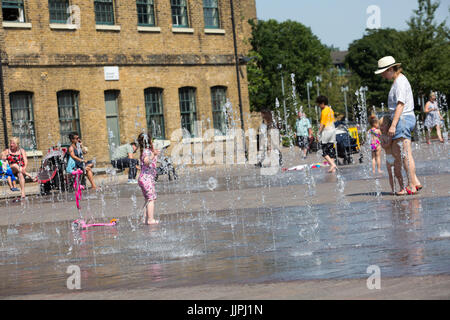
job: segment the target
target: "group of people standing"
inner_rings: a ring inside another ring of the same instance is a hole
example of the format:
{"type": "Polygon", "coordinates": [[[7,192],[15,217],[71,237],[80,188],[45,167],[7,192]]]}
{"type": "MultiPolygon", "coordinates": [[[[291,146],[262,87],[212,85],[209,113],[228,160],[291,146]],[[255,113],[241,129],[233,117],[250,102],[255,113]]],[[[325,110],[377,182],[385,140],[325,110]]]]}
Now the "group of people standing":
{"type": "MultiPolygon", "coordinates": [[[[374,73],[381,75],[385,80],[394,81],[388,96],[388,103],[389,115],[377,120],[375,115],[370,117],[369,122],[371,126],[369,132],[372,154],[373,174],[378,166],[378,173],[382,173],[381,168],[381,150],[384,149],[386,153],[386,164],[389,175],[389,179],[393,194],[398,195],[414,194],[423,188],[416,174],[416,168],[411,145],[412,133],[416,125],[416,118],[414,114],[414,102],[412,88],[401,67],[401,63],[397,63],[391,55],[378,60],[378,70],[374,73]],[[400,189],[395,190],[392,168],[400,189]],[[402,169],[404,169],[408,180],[407,184],[403,183],[402,169]]],[[[335,118],[332,108],[328,106],[328,99],[324,96],[319,96],[316,101],[321,110],[320,124],[318,134],[323,156],[330,165],[329,172],[336,172],[336,167],[335,161],[336,153],[334,146],[336,142],[335,118]]],[[[430,93],[430,99],[425,106],[426,119],[424,124],[428,130],[427,141],[430,145],[430,132],[435,126],[440,142],[444,142],[440,129],[443,118],[437,105],[435,93],[430,93]]],[[[302,151],[305,159],[309,147],[309,143],[314,140],[310,122],[304,113],[300,112],[296,125],[296,134],[297,142],[302,151]]]]}
{"type": "MultiPolygon", "coordinates": [[[[145,219],[144,223],[148,225],[158,224],[158,221],[154,219],[154,202],[157,197],[155,186],[157,160],[160,153],[153,145],[151,133],[140,133],[137,142],[133,142],[121,146],[116,149],[112,157],[112,166],[119,169],[129,168],[128,182],[133,184],[136,183],[140,186],[146,201],[144,206],[145,212],[145,219]],[[140,152],[140,160],[133,159],[133,155],[137,150],[139,146],[140,152]],[[136,182],[137,170],[140,169],[140,175],[136,182]]],[[[25,150],[20,147],[20,139],[16,137],[9,138],[9,148],[5,149],[1,154],[2,164],[0,167],[0,174],[6,177],[9,186],[12,191],[20,191],[22,200],[26,197],[25,190],[25,176],[30,178],[35,182],[39,181],[37,177],[33,177],[27,171],[28,160],[25,150]],[[16,175],[18,178],[20,186],[20,190],[15,185],[16,175]]],[[[71,174],[74,170],[81,169],[86,175],[90,183],[93,190],[97,190],[92,169],[95,164],[92,160],[86,160],[84,156],[87,152],[87,148],[83,146],[82,141],[78,133],[75,132],[68,135],[71,143],[67,151],[68,156],[67,160],[66,173],[71,174]]]]}
{"type": "Polygon", "coordinates": [[[378,70],[374,73],[380,75],[385,79],[393,82],[388,97],[388,103],[389,115],[377,120],[376,116],[371,116],[370,123],[372,127],[369,131],[371,138],[371,144],[373,160],[373,172],[378,165],[378,171],[381,172],[380,166],[380,162],[381,147],[386,151],[386,164],[392,193],[396,195],[412,195],[423,188],[416,174],[416,168],[411,145],[412,134],[416,125],[416,118],[414,114],[414,100],[411,86],[401,67],[401,63],[397,63],[391,55],[378,60],[378,70]],[[408,183],[404,184],[402,172],[402,168],[405,170],[408,181],[408,183]],[[395,175],[400,190],[396,192],[393,175],[395,175]]]}
{"type": "MultiPolygon", "coordinates": [[[[378,69],[375,73],[393,82],[388,98],[388,106],[390,114],[378,120],[374,115],[370,119],[371,128],[368,133],[371,137],[371,147],[373,154],[373,172],[378,165],[378,172],[381,173],[381,147],[386,151],[386,164],[389,175],[389,180],[393,193],[397,195],[415,194],[422,186],[416,174],[416,169],[411,146],[411,136],[416,124],[416,119],[414,115],[414,102],[412,90],[409,81],[402,72],[401,64],[396,62],[392,56],[382,58],[378,62],[378,69]],[[407,186],[403,183],[402,166],[406,172],[408,180],[407,186]],[[394,186],[394,178],[392,172],[392,167],[400,189],[396,192],[394,186]]],[[[118,147],[113,154],[111,163],[114,168],[122,169],[129,168],[128,183],[137,183],[140,187],[145,199],[145,224],[155,224],[159,223],[154,218],[154,202],[156,198],[155,182],[157,173],[156,164],[160,151],[154,148],[151,133],[140,133],[136,141],[118,147]],[[139,161],[132,157],[139,147],[140,157],[139,161]],[[139,180],[135,179],[140,168],[139,180]]],[[[329,173],[335,172],[337,168],[335,163],[336,151],[334,145],[336,141],[335,117],[332,109],[328,104],[328,98],[320,95],[315,101],[321,109],[320,125],[318,131],[323,156],[330,165],[329,173]]],[[[8,170],[8,183],[12,191],[19,191],[15,186],[15,175],[18,176],[23,199],[25,195],[25,177],[30,177],[35,181],[27,171],[27,159],[26,152],[20,146],[20,139],[13,137],[9,143],[9,148],[3,151],[1,155],[3,162],[8,161],[9,168],[2,166],[3,174],[8,170]]],[[[83,169],[94,190],[98,189],[94,180],[92,169],[95,163],[83,159],[86,151],[78,134],[73,132],[69,137],[71,144],[68,150],[67,174],[77,169],[83,169]]],[[[306,158],[310,143],[314,141],[311,123],[304,113],[300,111],[296,126],[296,136],[298,144],[303,153],[303,158],[306,158]]],[[[439,139],[443,143],[440,127],[441,116],[436,101],[436,94],[432,93],[425,107],[426,117],[425,126],[430,130],[436,126],[439,139]]]]}

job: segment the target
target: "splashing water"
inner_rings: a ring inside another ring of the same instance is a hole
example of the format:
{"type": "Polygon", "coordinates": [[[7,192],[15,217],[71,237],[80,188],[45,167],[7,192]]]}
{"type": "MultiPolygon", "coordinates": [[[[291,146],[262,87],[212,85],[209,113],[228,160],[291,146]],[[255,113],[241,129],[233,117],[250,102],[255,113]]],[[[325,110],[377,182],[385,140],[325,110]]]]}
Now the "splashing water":
{"type": "MultiPolygon", "coordinates": [[[[54,228],[48,228],[49,222],[19,225],[10,224],[0,232],[0,263],[7,271],[8,280],[23,279],[24,286],[31,284],[33,279],[61,280],[46,268],[49,264],[56,270],[70,262],[78,263],[97,282],[86,282],[93,287],[103,288],[106,279],[119,288],[142,283],[142,279],[157,279],[165,285],[182,284],[190,285],[207,281],[250,280],[260,281],[296,278],[338,278],[359,275],[359,266],[381,261],[387,269],[402,272],[406,269],[413,274],[422,272],[448,272],[448,266],[434,253],[439,252],[447,258],[445,239],[450,238],[447,230],[439,232],[436,226],[446,223],[444,210],[448,207],[446,198],[386,200],[382,193],[382,179],[365,173],[366,164],[338,168],[335,180],[326,180],[331,176],[320,170],[313,171],[309,166],[302,172],[263,178],[252,166],[210,169],[182,166],[183,180],[175,183],[162,181],[157,184],[161,196],[157,210],[165,213],[160,226],[152,229],[143,228],[141,223],[134,220],[141,212],[137,202],[142,197],[136,193],[136,186],[120,185],[115,168],[106,168],[107,184],[94,203],[93,215],[105,218],[112,212],[130,212],[115,230],[100,229],[90,233],[74,232],[67,238],[68,230],[65,220],[57,222],[56,214],[64,211],[68,201],[59,198],[46,206],[41,204],[26,204],[31,211],[55,211],[54,228]],[[352,180],[364,180],[362,193],[372,200],[365,202],[351,203],[352,180]],[[401,260],[406,251],[412,259],[420,259],[420,246],[425,243],[431,248],[424,251],[424,263],[414,261],[414,268],[401,260]],[[323,183],[330,183],[330,200],[319,204],[323,183]],[[227,201],[227,211],[214,210],[222,201],[227,201]],[[423,213],[427,218],[422,221],[413,215],[423,213]],[[429,234],[437,237],[439,241],[429,241],[429,234]],[[36,262],[34,271],[27,262],[36,262]],[[41,255],[31,255],[31,249],[41,255]],[[414,200],[422,201],[418,207],[414,200]],[[17,277],[10,277],[9,270],[17,277]],[[25,279],[27,273],[31,278],[25,279]]],[[[447,173],[447,147],[436,144],[426,151],[436,156],[421,167],[422,172],[447,173]]],[[[359,93],[359,124],[362,131],[367,125],[367,111],[364,106],[365,91],[359,93]]],[[[430,178],[423,181],[435,189],[439,186],[430,178]]],[[[366,142],[363,152],[370,158],[370,151],[366,142]]],[[[233,117],[233,112],[229,109],[228,116],[233,117]]],[[[279,114],[272,119],[280,121],[279,114]]],[[[144,143],[149,143],[147,135],[144,143]]]]}

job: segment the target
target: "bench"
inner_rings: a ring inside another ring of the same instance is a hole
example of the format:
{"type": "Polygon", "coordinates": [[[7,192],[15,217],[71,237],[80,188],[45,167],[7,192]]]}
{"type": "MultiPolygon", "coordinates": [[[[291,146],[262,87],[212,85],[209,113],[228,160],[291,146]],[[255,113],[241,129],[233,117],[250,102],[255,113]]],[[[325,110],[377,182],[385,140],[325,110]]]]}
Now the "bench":
{"type": "MultiPolygon", "coordinates": [[[[27,171],[29,173],[33,176],[37,175],[41,166],[41,160],[44,156],[42,151],[38,150],[32,150],[30,151],[26,151],[26,155],[28,160],[27,171]]],[[[26,177],[25,181],[28,182],[32,182],[31,178],[26,177]]]]}

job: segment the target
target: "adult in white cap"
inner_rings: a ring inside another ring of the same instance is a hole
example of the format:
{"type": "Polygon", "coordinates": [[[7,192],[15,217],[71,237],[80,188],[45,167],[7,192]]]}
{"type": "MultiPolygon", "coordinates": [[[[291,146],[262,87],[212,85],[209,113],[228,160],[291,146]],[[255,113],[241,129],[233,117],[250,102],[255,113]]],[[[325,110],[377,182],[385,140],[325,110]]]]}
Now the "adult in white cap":
{"type": "Polygon", "coordinates": [[[401,174],[402,162],[402,146],[403,148],[403,162],[408,178],[408,186],[400,191],[397,195],[415,194],[417,190],[422,188],[416,174],[415,164],[412,153],[411,142],[411,134],[415,127],[416,123],[414,112],[414,101],[411,86],[408,80],[402,72],[401,63],[397,63],[392,56],[386,56],[378,61],[378,69],[374,74],[380,74],[384,78],[394,82],[389,93],[388,100],[388,106],[392,123],[388,133],[393,140],[392,149],[393,155],[395,159],[394,168],[397,174],[401,174]]]}

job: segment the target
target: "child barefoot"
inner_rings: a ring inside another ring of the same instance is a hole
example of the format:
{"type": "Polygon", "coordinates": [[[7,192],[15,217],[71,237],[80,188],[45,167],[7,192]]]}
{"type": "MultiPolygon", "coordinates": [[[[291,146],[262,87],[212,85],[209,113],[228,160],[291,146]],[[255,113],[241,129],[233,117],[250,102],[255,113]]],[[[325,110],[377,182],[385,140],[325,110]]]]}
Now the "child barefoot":
{"type": "MultiPolygon", "coordinates": [[[[381,134],[380,141],[382,147],[385,151],[386,157],[386,166],[388,171],[389,177],[389,181],[393,195],[398,195],[395,193],[393,173],[394,163],[395,159],[392,153],[392,138],[388,134],[389,129],[391,125],[391,120],[388,116],[380,119],[380,130],[381,134]]],[[[404,190],[403,179],[402,174],[394,171],[397,181],[403,193],[404,190]]]]}
{"type": "Polygon", "coordinates": [[[0,177],[1,179],[5,179],[6,178],[8,184],[12,192],[13,191],[21,191],[15,187],[15,182],[16,179],[13,173],[6,160],[1,161],[0,159],[0,177]]]}
{"type": "Polygon", "coordinates": [[[373,172],[375,175],[376,169],[377,165],[378,167],[378,173],[383,173],[381,170],[381,149],[380,140],[381,133],[379,129],[379,122],[376,116],[371,116],[369,122],[371,126],[371,128],[368,132],[371,138],[372,160],[372,164],[373,172]]]}
{"type": "Polygon", "coordinates": [[[157,157],[160,152],[154,149],[152,141],[151,132],[147,134],[141,133],[138,138],[138,142],[141,154],[140,159],[141,171],[138,179],[138,183],[146,200],[145,206],[144,206],[146,214],[144,223],[147,225],[152,225],[160,223],[154,219],[154,202],[157,198],[155,187],[156,167],[157,157]]]}

